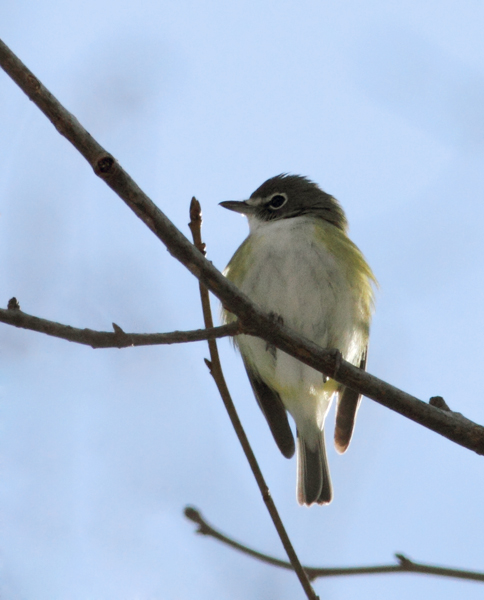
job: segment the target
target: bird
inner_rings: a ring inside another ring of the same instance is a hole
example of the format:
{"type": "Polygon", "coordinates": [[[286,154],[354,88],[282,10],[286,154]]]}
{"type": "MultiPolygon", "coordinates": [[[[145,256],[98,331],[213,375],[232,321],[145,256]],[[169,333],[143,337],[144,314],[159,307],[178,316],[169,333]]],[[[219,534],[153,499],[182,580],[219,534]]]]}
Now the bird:
{"type": "MultiPolygon", "coordinates": [[[[220,202],[222,207],[246,216],[249,224],[249,235],[236,251],[223,274],[276,322],[282,323],[323,348],[337,349],[345,360],[362,369],[366,369],[370,324],[374,306],[374,295],[377,282],[362,253],[347,235],[348,223],[340,203],[307,177],[284,173],[269,179],[256,189],[247,200],[220,202]]],[[[325,419],[334,396],[337,403],[334,443],[337,451],[342,454],[349,446],[361,397],[360,393],[324,375],[257,337],[240,334],[233,339],[240,353],[255,397],[279,449],[285,458],[291,458],[297,449],[297,500],[300,505],[328,504],[332,501],[333,493],[326,452],[324,434],[325,419]],[[296,444],[287,414],[292,416],[296,431],[296,444]]],[[[228,324],[237,318],[222,306],[222,320],[228,324]]]]}

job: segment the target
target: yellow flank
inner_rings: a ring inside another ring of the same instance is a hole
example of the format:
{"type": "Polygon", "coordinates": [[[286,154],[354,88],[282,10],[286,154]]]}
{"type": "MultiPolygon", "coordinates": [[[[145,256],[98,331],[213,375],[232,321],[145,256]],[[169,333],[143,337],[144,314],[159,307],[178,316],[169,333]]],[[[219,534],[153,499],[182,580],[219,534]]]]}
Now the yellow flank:
{"type": "MultiPolygon", "coordinates": [[[[248,246],[253,246],[253,239],[249,235],[237,250],[227,266],[223,272],[224,276],[235,285],[240,288],[242,283],[251,264],[251,257],[254,249],[248,246]]],[[[236,316],[228,311],[221,305],[221,311],[222,321],[227,324],[236,320],[236,316]]],[[[231,339],[236,343],[236,337],[231,339]]]]}
{"type": "Polygon", "coordinates": [[[359,290],[362,302],[363,318],[369,322],[372,313],[374,308],[374,291],[372,285],[378,286],[378,283],[372,271],[361,252],[358,248],[343,231],[331,224],[321,219],[315,219],[315,225],[316,233],[324,244],[329,252],[333,255],[338,262],[340,266],[346,273],[347,279],[352,287],[359,290]]]}

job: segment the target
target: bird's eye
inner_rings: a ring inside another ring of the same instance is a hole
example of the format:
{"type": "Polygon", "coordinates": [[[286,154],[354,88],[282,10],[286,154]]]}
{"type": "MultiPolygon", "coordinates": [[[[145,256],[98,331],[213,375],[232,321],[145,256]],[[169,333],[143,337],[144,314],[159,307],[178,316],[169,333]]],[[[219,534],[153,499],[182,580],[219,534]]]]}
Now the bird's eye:
{"type": "Polygon", "coordinates": [[[280,208],[286,203],[287,199],[287,197],[281,194],[275,194],[271,199],[269,203],[269,207],[272,209],[276,210],[280,208]]]}

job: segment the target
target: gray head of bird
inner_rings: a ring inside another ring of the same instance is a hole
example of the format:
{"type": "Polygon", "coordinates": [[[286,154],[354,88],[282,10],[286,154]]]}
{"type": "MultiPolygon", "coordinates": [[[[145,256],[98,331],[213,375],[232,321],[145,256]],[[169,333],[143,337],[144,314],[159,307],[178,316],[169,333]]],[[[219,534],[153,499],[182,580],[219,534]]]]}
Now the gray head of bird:
{"type": "Polygon", "coordinates": [[[267,180],[253,192],[248,200],[240,201],[226,201],[219,203],[223,207],[247,216],[251,225],[282,219],[289,219],[305,215],[323,219],[344,231],[347,227],[347,221],[343,210],[339,203],[334,197],[320,189],[318,185],[305,177],[297,175],[280,174],[267,180]]]}

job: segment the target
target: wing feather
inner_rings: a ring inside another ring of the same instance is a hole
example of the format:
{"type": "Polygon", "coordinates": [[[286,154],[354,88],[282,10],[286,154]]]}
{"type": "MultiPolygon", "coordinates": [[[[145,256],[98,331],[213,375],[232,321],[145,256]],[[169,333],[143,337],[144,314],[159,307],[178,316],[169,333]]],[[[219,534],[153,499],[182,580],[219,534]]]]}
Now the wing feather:
{"type": "Polygon", "coordinates": [[[258,403],[267,421],[275,441],[281,452],[286,458],[290,458],[294,455],[295,449],[295,445],[294,438],[289,423],[286,410],[278,393],[265,383],[258,375],[257,371],[245,364],[249,380],[258,403]]]}

